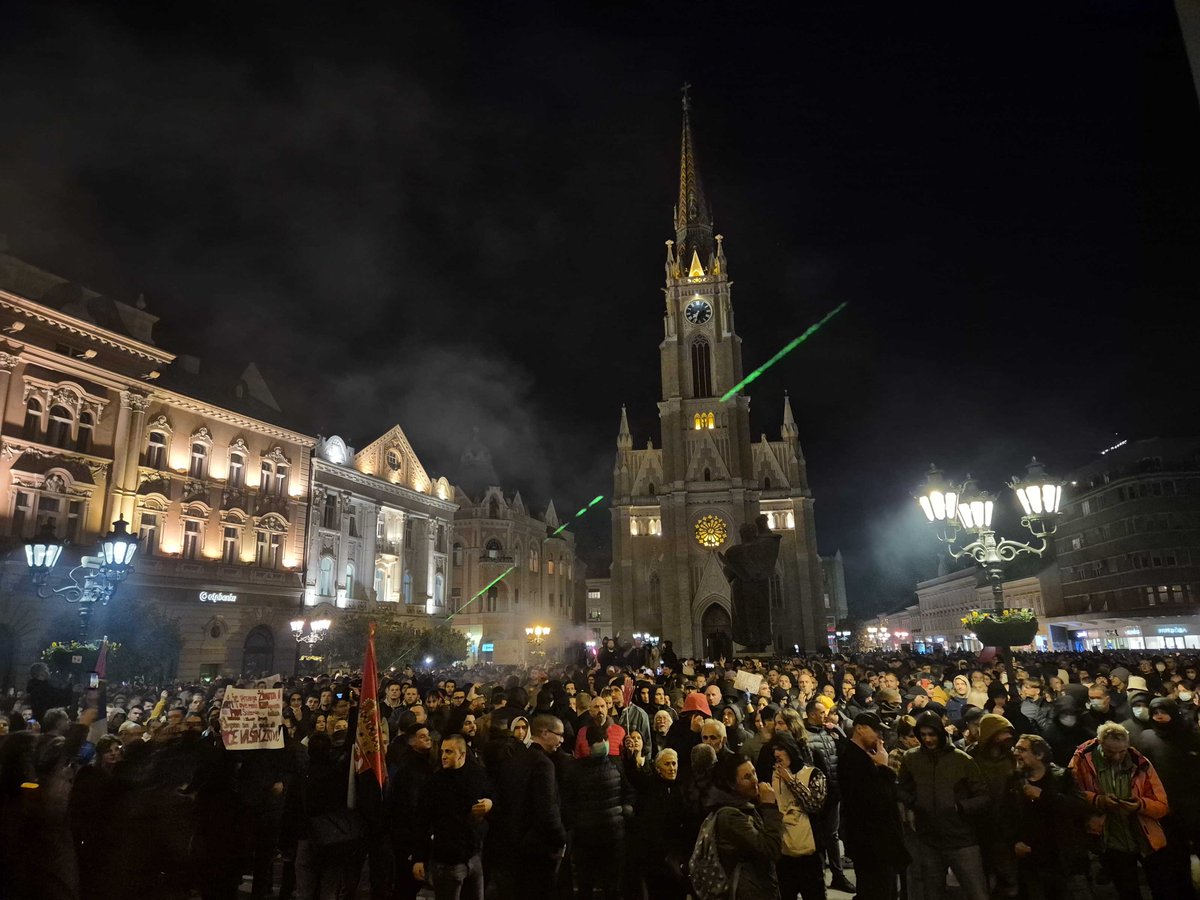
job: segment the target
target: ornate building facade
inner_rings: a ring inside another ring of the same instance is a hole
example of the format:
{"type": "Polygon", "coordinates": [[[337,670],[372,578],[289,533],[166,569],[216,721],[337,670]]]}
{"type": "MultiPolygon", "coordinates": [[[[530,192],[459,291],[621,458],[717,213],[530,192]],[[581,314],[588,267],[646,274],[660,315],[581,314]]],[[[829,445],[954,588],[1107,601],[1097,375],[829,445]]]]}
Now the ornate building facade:
{"type": "Polygon", "coordinates": [[[679,199],[675,214],[675,239],[667,242],[663,341],[659,345],[662,400],[658,403],[662,446],[636,450],[624,408],[621,413],[614,473],[612,599],[614,629],[623,636],[648,631],[674,641],[677,652],[716,655],[733,650],[729,590],[715,554],[738,540],[738,527],[762,514],[783,538],[776,576],[771,580],[771,610],[777,650],[798,645],[812,650],[827,643],[821,565],[817,550],[812,497],[791,404],[785,397],[780,441],[753,440],[749,416],[750,398],[741,392],[726,403],[720,399],[743,378],[741,339],[736,332],[728,264],[721,235],[715,234],[695,159],[688,102],[685,98],[681,148],[679,199]]]}
{"type": "MultiPolygon", "coordinates": [[[[421,626],[443,623],[448,613],[449,549],[456,506],[451,499],[452,489],[445,478],[430,478],[401,429],[398,424],[357,453],[337,435],[318,441],[313,460],[313,483],[305,596],[305,606],[347,608],[370,602],[396,603],[421,626]]],[[[312,609],[308,614],[320,618],[321,609],[312,609]]]]}
{"type": "Polygon", "coordinates": [[[451,611],[457,614],[453,625],[466,634],[471,645],[472,661],[516,664],[563,658],[567,645],[582,640],[574,625],[584,586],[585,573],[575,554],[575,536],[566,530],[554,535],[560,523],[552,501],[540,517],[529,509],[518,491],[507,497],[499,485],[488,450],[476,436],[462,454],[460,478],[455,491],[456,510],[451,557],[451,611]],[[525,632],[539,627],[550,629],[549,636],[539,641],[525,632]]]}
{"type": "MultiPolygon", "coordinates": [[[[299,605],[308,489],[308,462],[313,439],[233,408],[208,402],[166,386],[177,358],[154,345],[151,333],[157,319],[140,307],[104,297],[8,256],[0,255],[0,429],[0,529],[7,538],[0,614],[0,677],[34,658],[47,624],[67,607],[61,599],[40,600],[33,593],[19,545],[44,523],[70,543],[58,568],[65,571],[122,517],[141,541],[134,574],[119,587],[114,603],[133,597],[158,604],[179,623],[184,645],[176,668],[182,677],[199,678],[234,672],[276,670],[276,645],[288,648],[280,660],[290,663],[292,643],[287,623],[299,605]]],[[[257,372],[247,369],[237,387],[250,409],[260,392],[257,372]]],[[[183,363],[194,375],[198,364],[190,359],[183,363]]]]}

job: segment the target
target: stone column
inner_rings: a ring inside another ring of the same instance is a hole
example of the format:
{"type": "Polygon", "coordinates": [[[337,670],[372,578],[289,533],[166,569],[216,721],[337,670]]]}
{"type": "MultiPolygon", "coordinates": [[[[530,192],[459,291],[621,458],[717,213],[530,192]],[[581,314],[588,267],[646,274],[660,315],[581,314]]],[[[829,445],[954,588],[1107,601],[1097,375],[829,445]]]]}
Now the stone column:
{"type": "Polygon", "coordinates": [[[432,591],[431,572],[432,563],[431,544],[429,537],[430,521],[427,517],[410,515],[414,521],[413,534],[413,559],[412,568],[413,590],[413,606],[424,610],[432,591]]]}
{"type": "Polygon", "coordinates": [[[132,526],[138,485],[138,467],[145,416],[150,400],[148,396],[133,392],[127,391],[121,393],[121,413],[125,413],[128,407],[128,426],[126,431],[121,431],[119,418],[117,440],[123,440],[123,465],[119,471],[114,458],[114,480],[120,478],[120,502],[116,509],[117,514],[124,517],[132,526]]]}
{"type": "Polygon", "coordinates": [[[113,461],[104,506],[103,522],[110,522],[116,519],[121,506],[120,493],[125,489],[124,478],[126,456],[129,450],[129,428],[130,408],[128,398],[132,395],[128,392],[121,392],[116,424],[112,436],[112,457],[113,461]]]}
{"type": "MultiPolygon", "coordinates": [[[[436,519],[428,518],[425,522],[426,533],[424,542],[426,557],[426,593],[431,603],[434,595],[436,568],[434,552],[436,543],[437,523],[436,519]]],[[[443,604],[441,615],[445,614],[443,604]]],[[[443,593],[445,593],[445,586],[443,582],[443,593]]],[[[427,609],[434,608],[427,605],[427,609]]]]}
{"type": "Polygon", "coordinates": [[[7,404],[10,387],[10,380],[13,371],[20,361],[18,356],[5,352],[0,352],[0,428],[6,422],[7,404]]]}

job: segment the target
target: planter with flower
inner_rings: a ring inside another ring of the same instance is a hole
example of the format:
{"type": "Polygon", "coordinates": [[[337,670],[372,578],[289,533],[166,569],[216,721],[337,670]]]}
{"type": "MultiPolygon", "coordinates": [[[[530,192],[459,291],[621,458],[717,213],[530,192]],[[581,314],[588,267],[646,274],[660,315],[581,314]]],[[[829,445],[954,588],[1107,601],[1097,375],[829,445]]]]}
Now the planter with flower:
{"type": "Polygon", "coordinates": [[[1016,608],[997,611],[986,611],[976,610],[961,619],[964,626],[975,634],[978,640],[986,646],[1001,648],[1030,645],[1038,631],[1038,620],[1034,611],[1029,608],[1016,608]]]}
{"type": "MultiPolygon", "coordinates": [[[[81,642],[73,640],[62,642],[53,642],[41,652],[41,658],[48,665],[52,672],[59,673],[70,671],[90,672],[95,669],[102,641],[81,642]]],[[[106,654],[111,655],[120,649],[120,644],[109,641],[106,654]]]]}

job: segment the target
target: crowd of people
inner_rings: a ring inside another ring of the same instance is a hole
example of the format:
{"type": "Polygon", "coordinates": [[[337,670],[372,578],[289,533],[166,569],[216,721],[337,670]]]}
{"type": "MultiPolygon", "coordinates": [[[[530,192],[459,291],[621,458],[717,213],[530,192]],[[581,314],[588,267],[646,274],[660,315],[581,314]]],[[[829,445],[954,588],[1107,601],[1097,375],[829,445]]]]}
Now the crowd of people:
{"type": "Polygon", "coordinates": [[[817,654],[789,659],[679,660],[668,646],[654,657],[606,642],[599,657],[580,667],[407,669],[379,673],[380,730],[386,739],[386,780],[352,765],[363,683],[354,673],[282,678],[284,748],[231,751],[222,742],[219,715],[227,686],[256,686],[251,678],[196,685],[101,684],[81,692],[56,682],[43,664],[34,665],[27,691],[8,697],[0,722],[0,896],[18,898],[233,898],[248,877],[255,898],[373,897],[412,900],[424,886],[439,900],[525,897],[732,900],[820,900],[831,887],[867,899],[941,900],[951,874],[964,898],[1137,898],[1194,899],[1190,861],[1200,839],[1200,747],[1196,660],[1171,654],[1020,654],[1006,665],[999,657],[817,654]]]}

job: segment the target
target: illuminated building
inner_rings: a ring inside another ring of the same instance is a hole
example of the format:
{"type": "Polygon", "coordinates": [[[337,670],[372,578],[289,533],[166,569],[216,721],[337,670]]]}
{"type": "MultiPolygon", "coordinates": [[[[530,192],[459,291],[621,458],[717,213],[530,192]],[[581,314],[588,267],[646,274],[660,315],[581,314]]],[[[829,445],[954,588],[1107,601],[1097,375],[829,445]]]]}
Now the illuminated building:
{"type": "Polygon", "coordinates": [[[395,603],[421,627],[442,623],[448,614],[449,564],[448,551],[456,508],[447,479],[429,477],[398,424],[357,453],[338,436],[318,440],[313,459],[312,515],[310,527],[305,596],[305,606],[355,607],[371,601],[395,603]]]}
{"type": "Polygon", "coordinates": [[[1193,437],[1119,441],[1068,477],[1062,515],[1054,540],[1058,565],[1055,577],[1043,578],[1053,646],[1067,650],[1120,649],[1167,651],[1200,649],[1200,440],[1193,437]]]}
{"type": "Polygon", "coordinates": [[[660,345],[661,399],[658,403],[662,445],[636,449],[624,408],[621,413],[614,477],[611,587],[613,626],[626,642],[634,632],[650,632],[672,641],[679,654],[721,655],[732,652],[729,589],[715,554],[738,540],[738,527],[762,514],[783,538],[777,571],[771,582],[771,610],[777,650],[794,646],[813,650],[827,644],[821,561],[817,553],[812,497],[791,404],[785,397],[780,440],[752,439],[748,396],[740,394],[723,404],[719,399],[743,378],[741,338],[736,334],[728,264],[721,235],[715,235],[696,164],[688,107],[685,99],[675,240],[667,242],[663,341],[660,345]]]}
{"type": "Polygon", "coordinates": [[[506,497],[492,465],[490,453],[476,434],[463,452],[456,485],[454,530],[451,573],[451,612],[457,612],[453,626],[466,633],[471,644],[473,661],[519,664],[530,660],[526,628],[550,627],[550,636],[539,648],[548,660],[563,659],[568,645],[584,641],[584,631],[573,627],[578,595],[582,594],[584,573],[575,556],[575,537],[568,529],[553,535],[561,523],[552,501],[539,518],[526,505],[519,491],[506,497]],[[508,569],[510,573],[472,602],[472,597],[508,569]]]}
{"type": "MultiPolygon", "coordinates": [[[[7,538],[3,591],[0,595],[0,683],[9,683],[36,654],[46,629],[68,606],[62,601],[36,599],[14,549],[42,523],[49,523],[60,537],[86,548],[123,516],[142,543],[134,570],[113,603],[134,597],[157,604],[178,621],[184,645],[175,667],[180,677],[197,678],[244,671],[271,672],[291,664],[293,644],[288,623],[300,602],[311,438],[267,421],[280,411],[255,366],[235,373],[203,372],[195,358],[175,357],[154,344],[152,334],[157,318],[140,307],[106,297],[0,253],[0,425],[0,529],[7,538]]],[[[61,567],[79,555],[68,546],[61,567]]]]}

